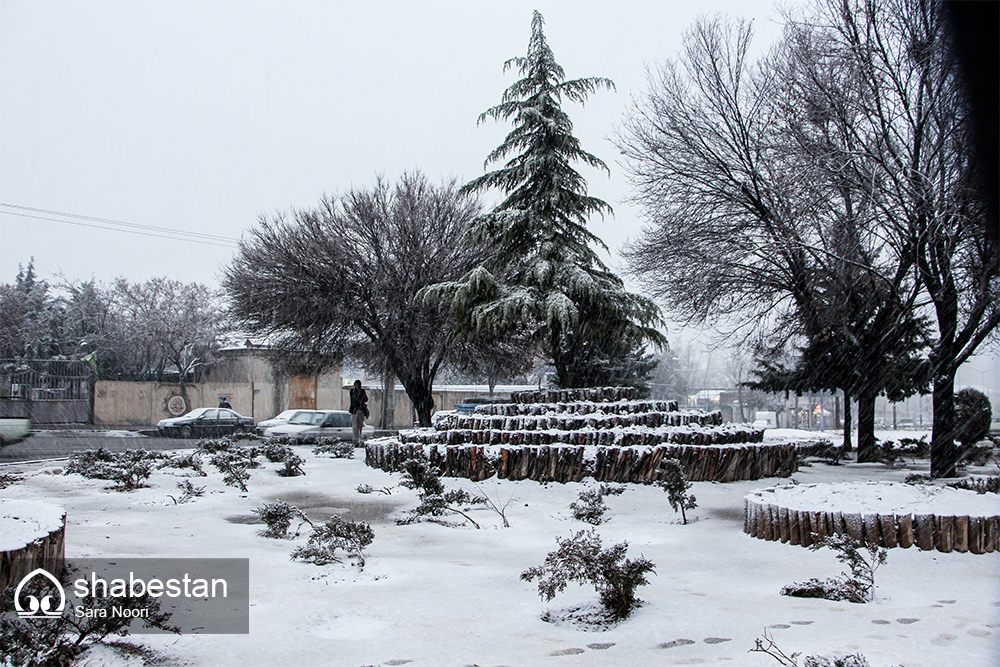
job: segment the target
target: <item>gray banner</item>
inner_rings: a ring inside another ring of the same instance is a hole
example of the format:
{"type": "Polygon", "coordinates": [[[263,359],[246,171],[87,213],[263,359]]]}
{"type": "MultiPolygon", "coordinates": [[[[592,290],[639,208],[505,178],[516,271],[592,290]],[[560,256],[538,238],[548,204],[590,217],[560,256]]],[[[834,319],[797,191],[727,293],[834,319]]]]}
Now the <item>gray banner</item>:
{"type": "Polygon", "coordinates": [[[100,618],[131,619],[128,629],[133,634],[159,634],[167,631],[150,625],[150,620],[169,614],[160,624],[175,627],[185,634],[249,634],[249,559],[165,559],[117,558],[113,559],[75,559],[68,562],[63,591],[65,598],[65,614],[78,621],[100,618]]]}

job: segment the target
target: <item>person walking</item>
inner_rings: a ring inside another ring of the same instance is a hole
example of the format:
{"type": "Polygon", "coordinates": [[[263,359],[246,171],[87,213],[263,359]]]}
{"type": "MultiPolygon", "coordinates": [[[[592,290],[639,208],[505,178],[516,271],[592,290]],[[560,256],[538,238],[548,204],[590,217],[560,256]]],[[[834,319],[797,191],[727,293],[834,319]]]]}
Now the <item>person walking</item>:
{"type": "Polygon", "coordinates": [[[369,411],[367,405],[368,398],[367,394],[363,388],[360,380],[356,380],[350,391],[350,404],[349,411],[352,416],[352,422],[354,441],[360,443],[365,420],[369,415],[369,411]]]}

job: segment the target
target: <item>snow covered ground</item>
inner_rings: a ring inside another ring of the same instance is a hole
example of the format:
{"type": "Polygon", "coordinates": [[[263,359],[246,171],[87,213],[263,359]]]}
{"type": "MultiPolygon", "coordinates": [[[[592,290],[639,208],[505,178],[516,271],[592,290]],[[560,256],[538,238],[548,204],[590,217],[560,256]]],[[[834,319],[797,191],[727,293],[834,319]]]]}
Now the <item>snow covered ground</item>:
{"type": "MultiPolygon", "coordinates": [[[[861,605],[778,595],[785,584],[838,575],[844,569],[832,553],[751,538],[742,532],[743,495],[787,480],[692,484],[699,506],[687,515],[696,521],[683,526],[659,488],[632,486],[621,496],[606,498],[610,520],[596,528],[607,546],[627,539],[632,557],[642,554],[656,564],[656,575],[638,594],[646,602],[629,620],[601,633],[543,622],[541,614],[598,602],[594,590],[572,586],[548,604],[538,598],[535,585],[518,580],[521,571],[541,563],[560,537],[590,527],[572,518],[568,506],[588,484],[544,485],[532,482],[445,480],[448,487],[479,490],[508,505],[509,529],[487,508],[472,510],[483,530],[426,523],[398,526],[392,519],[416,504],[415,492],[395,487],[390,495],[357,493],[358,484],[392,488],[399,477],[367,468],[361,460],[336,460],[313,456],[306,446],[295,449],[308,460],[305,477],[277,477],[275,463],[253,472],[246,495],[222,484],[221,475],[206,463],[209,476],[191,480],[208,488],[204,496],[178,506],[169,497],[184,472],[170,468],[153,473],[149,487],[128,493],[103,490],[107,482],[58,473],[65,462],[3,465],[0,473],[21,473],[25,479],[0,491],[2,497],[50,501],[67,509],[67,557],[249,557],[251,568],[250,635],[140,635],[133,638],[161,654],[169,664],[197,667],[279,665],[533,666],[729,664],[755,666],[778,665],[769,655],[748,652],[766,630],[786,654],[866,654],[871,667],[962,665],[968,667],[1000,665],[1000,556],[893,549],[877,575],[876,601],[861,605]],[[286,541],[261,538],[251,510],[277,497],[299,506],[316,522],[335,514],[371,522],[376,534],[363,572],[346,565],[316,566],[289,560],[289,553],[306,538],[286,541]]],[[[893,470],[877,464],[803,467],[793,478],[802,483],[902,480],[911,472],[926,472],[926,460],[893,470]]],[[[86,655],[86,666],[126,664],[106,647],[86,655]]],[[[996,466],[977,472],[996,474],[996,466]]]]}

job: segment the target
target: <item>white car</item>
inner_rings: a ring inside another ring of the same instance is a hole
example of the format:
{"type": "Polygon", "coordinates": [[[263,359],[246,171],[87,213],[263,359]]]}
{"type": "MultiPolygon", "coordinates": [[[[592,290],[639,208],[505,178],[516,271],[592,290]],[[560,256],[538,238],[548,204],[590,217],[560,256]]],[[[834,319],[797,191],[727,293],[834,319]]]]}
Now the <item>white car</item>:
{"type": "Polygon", "coordinates": [[[0,447],[5,445],[14,443],[26,437],[30,431],[30,420],[26,419],[5,418],[0,420],[0,447]]]}
{"type": "MultiPolygon", "coordinates": [[[[303,410],[298,412],[289,419],[287,423],[269,428],[264,431],[264,437],[288,436],[297,441],[322,437],[332,437],[350,441],[353,437],[353,432],[350,413],[345,411],[323,410],[324,411],[303,410]]],[[[362,431],[362,438],[371,437],[374,433],[374,427],[365,424],[362,431]]]]}
{"type": "Polygon", "coordinates": [[[262,436],[267,429],[273,427],[282,425],[287,423],[291,417],[302,410],[295,409],[293,410],[287,410],[283,411],[271,419],[259,421],[256,425],[257,434],[262,436]]]}

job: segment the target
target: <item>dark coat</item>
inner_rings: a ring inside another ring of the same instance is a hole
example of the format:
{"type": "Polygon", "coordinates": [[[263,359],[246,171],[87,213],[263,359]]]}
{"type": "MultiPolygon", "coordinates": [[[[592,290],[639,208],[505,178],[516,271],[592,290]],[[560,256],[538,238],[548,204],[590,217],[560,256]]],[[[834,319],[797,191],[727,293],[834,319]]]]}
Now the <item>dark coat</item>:
{"type": "Polygon", "coordinates": [[[358,388],[352,387],[350,390],[350,404],[349,411],[352,415],[359,411],[363,412],[364,415],[367,419],[369,416],[369,411],[367,407],[368,397],[366,391],[362,388],[358,388]]]}

